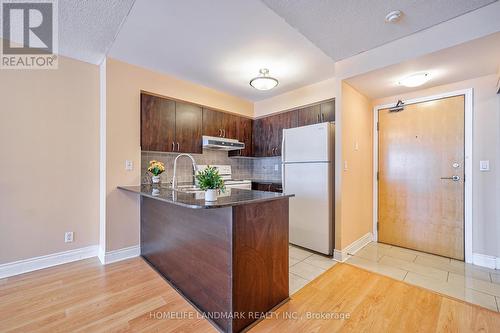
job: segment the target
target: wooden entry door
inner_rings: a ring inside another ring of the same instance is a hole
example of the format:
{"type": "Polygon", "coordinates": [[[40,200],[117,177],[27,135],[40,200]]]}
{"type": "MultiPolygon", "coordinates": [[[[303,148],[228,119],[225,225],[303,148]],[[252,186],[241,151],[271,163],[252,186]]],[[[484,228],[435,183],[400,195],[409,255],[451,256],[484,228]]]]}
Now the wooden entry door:
{"type": "Polygon", "coordinates": [[[387,109],[379,110],[379,152],[378,219],[379,223],[378,238],[381,242],[457,259],[464,260],[464,106],[464,95],[406,105],[401,112],[391,112],[387,109]]]}

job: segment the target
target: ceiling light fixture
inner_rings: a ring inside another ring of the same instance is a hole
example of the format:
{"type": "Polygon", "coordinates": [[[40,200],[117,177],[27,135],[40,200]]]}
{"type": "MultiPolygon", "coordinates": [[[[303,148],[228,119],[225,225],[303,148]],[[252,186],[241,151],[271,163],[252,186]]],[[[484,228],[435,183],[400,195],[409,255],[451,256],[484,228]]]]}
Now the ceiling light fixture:
{"type": "Polygon", "coordinates": [[[388,13],[385,18],[385,22],[388,23],[394,23],[398,21],[401,17],[402,16],[402,12],[400,10],[396,10],[388,13]]]}
{"type": "Polygon", "coordinates": [[[259,70],[260,75],[259,76],[252,79],[249,83],[252,87],[258,90],[268,90],[272,89],[278,85],[278,80],[272,77],[268,76],[269,72],[268,68],[263,68],[259,70]]]}
{"type": "Polygon", "coordinates": [[[416,87],[424,84],[430,80],[430,74],[428,73],[416,73],[400,80],[397,85],[400,85],[408,87],[416,87]]]}

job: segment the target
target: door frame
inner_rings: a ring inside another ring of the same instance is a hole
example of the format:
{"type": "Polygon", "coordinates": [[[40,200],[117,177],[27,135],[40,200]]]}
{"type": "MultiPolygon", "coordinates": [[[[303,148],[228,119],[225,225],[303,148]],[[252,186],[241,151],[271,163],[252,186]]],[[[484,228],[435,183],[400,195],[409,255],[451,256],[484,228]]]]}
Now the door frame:
{"type": "MultiPolygon", "coordinates": [[[[464,231],[465,263],[472,263],[473,252],[472,249],[473,204],[472,206],[473,198],[473,88],[460,90],[422,97],[405,100],[405,105],[418,103],[450,97],[464,95],[464,104],[465,108],[464,113],[464,149],[465,165],[464,167],[465,177],[464,218],[464,231]]],[[[378,232],[377,228],[378,218],[378,183],[377,179],[378,165],[378,145],[379,133],[377,128],[378,120],[379,110],[392,107],[396,104],[392,103],[390,104],[378,105],[373,108],[373,139],[373,229],[373,240],[378,242],[378,232]]]]}

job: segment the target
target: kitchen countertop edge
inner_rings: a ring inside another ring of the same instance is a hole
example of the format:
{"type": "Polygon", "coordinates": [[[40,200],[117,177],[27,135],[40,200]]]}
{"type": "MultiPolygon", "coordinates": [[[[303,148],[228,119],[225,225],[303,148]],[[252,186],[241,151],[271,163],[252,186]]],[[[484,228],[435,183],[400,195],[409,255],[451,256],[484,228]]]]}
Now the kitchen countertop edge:
{"type": "MultiPolygon", "coordinates": [[[[176,205],[192,209],[211,209],[231,207],[241,205],[277,200],[294,197],[294,194],[283,194],[273,193],[270,195],[271,192],[256,191],[252,190],[252,192],[256,192],[265,193],[263,197],[258,198],[237,200],[225,203],[225,202],[219,204],[219,200],[212,204],[208,204],[203,200],[195,200],[195,202],[177,201],[159,196],[155,196],[150,193],[141,190],[141,185],[132,185],[128,186],[118,186],[117,188],[121,190],[138,194],[142,196],[176,205]]],[[[243,191],[251,191],[249,190],[240,190],[243,191]]],[[[180,190],[179,193],[183,193],[180,190]]]]}

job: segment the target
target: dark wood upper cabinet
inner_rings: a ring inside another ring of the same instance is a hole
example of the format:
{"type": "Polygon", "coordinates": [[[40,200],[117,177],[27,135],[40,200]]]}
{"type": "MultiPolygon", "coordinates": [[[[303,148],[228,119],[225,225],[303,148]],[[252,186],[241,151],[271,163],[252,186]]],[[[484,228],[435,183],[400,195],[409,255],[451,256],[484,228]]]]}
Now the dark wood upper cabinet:
{"type": "Polygon", "coordinates": [[[298,110],[298,126],[305,126],[313,124],[319,123],[320,121],[321,108],[320,105],[315,105],[307,107],[298,110]]]}
{"type": "Polygon", "coordinates": [[[201,107],[189,103],[179,102],[165,98],[141,93],[141,150],[146,151],[176,152],[197,153],[202,153],[202,111],[201,107]]]}
{"type": "Polygon", "coordinates": [[[335,100],[330,100],[332,101],[325,102],[321,104],[320,103],[321,112],[321,116],[322,122],[331,122],[335,121],[335,100]]]}
{"type": "Polygon", "coordinates": [[[281,156],[281,144],[283,132],[283,129],[297,127],[298,121],[298,114],[296,110],[282,113],[255,120],[253,128],[253,152],[254,156],[258,157],[281,156]]]}
{"type": "Polygon", "coordinates": [[[222,123],[223,113],[218,111],[212,110],[207,108],[203,108],[203,135],[217,137],[222,136],[223,131],[222,130],[222,123]]]}
{"type": "Polygon", "coordinates": [[[253,125],[252,138],[252,142],[253,156],[258,157],[262,157],[266,156],[267,146],[271,132],[267,127],[266,124],[267,123],[266,118],[262,118],[254,120],[253,125]]]}
{"type": "Polygon", "coordinates": [[[176,152],[189,153],[202,153],[202,108],[193,104],[181,102],[176,102],[176,130],[175,134],[176,140],[176,152]]]}
{"type": "Polygon", "coordinates": [[[228,152],[230,156],[248,156],[263,157],[280,156],[283,133],[283,129],[291,128],[325,122],[335,121],[335,100],[331,100],[294,110],[272,115],[254,120],[240,116],[203,107],[191,103],[176,101],[143,93],[141,93],[141,149],[147,151],[202,153],[202,135],[235,139],[245,143],[245,149],[228,152]]]}
{"type": "Polygon", "coordinates": [[[222,120],[223,137],[231,139],[239,139],[239,133],[240,119],[241,117],[235,115],[224,113],[222,120]]]}
{"type": "Polygon", "coordinates": [[[331,100],[323,103],[302,108],[298,110],[298,126],[304,126],[318,123],[335,121],[335,100],[331,100]]]}
{"type": "Polygon", "coordinates": [[[161,151],[172,152],[175,139],[175,102],[170,100],[155,96],[145,94],[141,94],[141,149],[145,151],[161,151]]]}
{"type": "Polygon", "coordinates": [[[241,117],[223,112],[212,110],[207,108],[203,108],[203,135],[236,139],[238,134],[239,118],[241,117]]]}
{"type": "Polygon", "coordinates": [[[234,119],[231,120],[231,127],[230,138],[234,138],[245,144],[245,149],[241,150],[229,151],[229,156],[243,156],[248,157],[252,156],[252,128],[253,120],[248,118],[236,116],[230,116],[234,119]],[[234,133],[231,131],[235,131],[234,133]]]}
{"type": "Polygon", "coordinates": [[[283,133],[283,129],[293,128],[298,126],[298,110],[286,112],[271,117],[272,124],[271,125],[274,131],[271,143],[270,152],[271,156],[281,156],[281,152],[283,133]]]}

